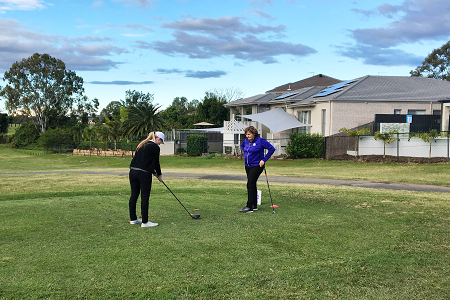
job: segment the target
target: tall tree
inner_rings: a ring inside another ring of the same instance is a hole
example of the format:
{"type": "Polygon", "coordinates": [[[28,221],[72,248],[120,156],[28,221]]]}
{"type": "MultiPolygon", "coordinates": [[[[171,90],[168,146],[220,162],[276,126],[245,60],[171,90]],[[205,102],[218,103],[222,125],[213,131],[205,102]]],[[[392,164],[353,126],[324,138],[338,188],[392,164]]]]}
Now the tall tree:
{"type": "Polygon", "coordinates": [[[189,128],[189,123],[194,124],[192,116],[195,111],[198,104],[198,100],[194,100],[190,103],[186,97],[177,97],[173,100],[172,104],[163,111],[162,110],[161,116],[164,120],[164,125],[166,129],[172,129],[189,128]]]}
{"type": "Polygon", "coordinates": [[[100,113],[100,117],[102,120],[106,117],[110,117],[114,116],[115,117],[120,118],[120,108],[122,107],[122,103],[119,101],[111,101],[105,108],[104,107],[100,113]]]}
{"type": "Polygon", "coordinates": [[[135,90],[132,91],[127,89],[125,97],[125,101],[121,100],[121,105],[127,108],[134,106],[138,106],[137,105],[144,102],[150,104],[152,103],[154,99],[154,95],[149,93],[146,94],[141,91],[142,92],[139,92],[135,90]]]}
{"type": "Polygon", "coordinates": [[[120,119],[112,115],[111,119],[107,117],[105,117],[105,123],[109,130],[110,138],[111,136],[114,140],[114,149],[117,150],[117,140],[123,136],[122,123],[120,119]]]}
{"type": "Polygon", "coordinates": [[[92,148],[92,139],[95,138],[96,138],[97,134],[96,129],[93,127],[88,126],[84,128],[83,133],[83,138],[85,139],[89,139],[90,143],[90,148],[92,148]]]}
{"type": "Polygon", "coordinates": [[[103,150],[108,150],[108,143],[111,135],[111,131],[109,127],[106,125],[102,125],[98,127],[95,127],[96,129],[97,134],[101,141],[105,142],[106,144],[105,149],[103,150]]]}
{"type": "Polygon", "coordinates": [[[128,119],[124,122],[122,127],[125,135],[129,137],[136,135],[142,136],[146,136],[150,132],[162,129],[163,121],[161,115],[158,111],[161,106],[156,106],[150,103],[143,102],[129,109],[128,119]]]}
{"type": "Polygon", "coordinates": [[[224,120],[228,119],[228,110],[223,106],[227,101],[225,99],[215,94],[210,92],[206,92],[204,98],[202,102],[198,104],[197,108],[196,121],[201,123],[202,121],[209,122],[215,124],[219,126],[223,126],[224,120]]]}
{"type": "Polygon", "coordinates": [[[6,71],[3,77],[9,83],[0,91],[0,96],[6,98],[6,109],[11,113],[18,111],[34,116],[40,132],[44,132],[47,128],[48,114],[51,109],[56,109],[60,114],[64,114],[73,109],[75,103],[83,105],[82,95],[84,91],[83,86],[83,79],[77,75],[74,71],[66,70],[64,62],[47,54],[40,54],[36,53],[28,58],[13,64],[9,71],[6,71]]]}
{"type": "Polygon", "coordinates": [[[70,128],[71,134],[72,132],[73,141],[77,144],[82,142],[83,140],[83,133],[84,129],[87,125],[80,122],[77,122],[75,125],[70,128]]]}
{"type": "Polygon", "coordinates": [[[231,87],[227,87],[229,88],[215,88],[209,91],[209,92],[214,94],[223,99],[227,102],[229,102],[241,99],[244,95],[243,91],[239,88],[231,87]]]}
{"type": "Polygon", "coordinates": [[[433,50],[433,52],[426,57],[421,66],[419,66],[414,70],[410,71],[411,76],[418,76],[450,81],[450,41],[441,47],[433,50]]]}

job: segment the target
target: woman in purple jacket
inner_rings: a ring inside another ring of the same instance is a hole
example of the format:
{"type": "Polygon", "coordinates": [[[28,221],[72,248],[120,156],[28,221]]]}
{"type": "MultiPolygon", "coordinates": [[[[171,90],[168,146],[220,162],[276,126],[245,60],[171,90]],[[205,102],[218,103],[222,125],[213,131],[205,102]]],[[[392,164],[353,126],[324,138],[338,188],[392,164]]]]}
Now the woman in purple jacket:
{"type": "Polygon", "coordinates": [[[239,210],[239,212],[248,213],[257,210],[257,181],[264,168],[266,162],[272,155],[275,151],[275,148],[266,140],[260,137],[259,137],[257,129],[252,126],[250,126],[245,129],[246,138],[240,145],[241,149],[244,154],[245,166],[247,177],[247,184],[248,200],[246,206],[239,210]],[[264,150],[269,150],[265,156],[264,154],[264,150]]]}

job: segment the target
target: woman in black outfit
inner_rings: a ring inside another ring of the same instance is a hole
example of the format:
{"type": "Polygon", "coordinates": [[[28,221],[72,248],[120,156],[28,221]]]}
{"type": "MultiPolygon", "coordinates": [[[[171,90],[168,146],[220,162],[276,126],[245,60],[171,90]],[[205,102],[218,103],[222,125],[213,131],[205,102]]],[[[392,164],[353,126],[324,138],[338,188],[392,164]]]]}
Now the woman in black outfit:
{"type": "Polygon", "coordinates": [[[140,227],[151,227],[156,226],[159,224],[148,221],[149,200],[153,175],[157,177],[159,181],[162,181],[162,175],[159,160],[160,150],[159,145],[164,143],[165,135],[161,132],[151,132],[146,139],[140,142],[137,147],[135,155],[132,160],[130,166],[129,178],[131,190],[131,194],[129,204],[130,224],[138,224],[142,223],[140,227]],[[140,193],[141,195],[141,210],[142,220],[136,217],[136,204],[140,193]]]}

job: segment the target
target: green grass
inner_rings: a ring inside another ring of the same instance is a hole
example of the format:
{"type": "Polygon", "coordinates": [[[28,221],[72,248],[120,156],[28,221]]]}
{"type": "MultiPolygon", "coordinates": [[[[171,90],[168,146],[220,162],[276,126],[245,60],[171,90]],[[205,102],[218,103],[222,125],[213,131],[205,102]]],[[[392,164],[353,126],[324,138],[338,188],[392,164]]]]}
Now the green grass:
{"type": "Polygon", "coordinates": [[[8,130],[7,134],[9,135],[13,135],[20,126],[21,125],[15,125],[17,126],[12,125],[14,126],[8,126],[8,130]]]}
{"type": "MultiPolygon", "coordinates": [[[[303,160],[286,161],[270,160],[267,164],[267,171],[269,176],[297,176],[301,177],[358,180],[364,180],[378,182],[398,182],[450,186],[450,171],[449,164],[404,164],[370,163],[347,161],[329,161],[318,159],[307,159],[303,160]]],[[[51,171],[127,171],[131,158],[63,155],[55,154],[35,156],[36,153],[17,152],[0,145],[1,173],[8,173],[51,171]]],[[[243,165],[243,160],[216,157],[211,159],[173,156],[161,156],[162,173],[179,172],[206,174],[244,174],[243,165]]]]}
{"type": "MultiPolygon", "coordinates": [[[[450,194],[379,190],[345,187],[270,183],[272,197],[279,207],[273,215],[266,187],[259,186],[263,193],[263,204],[258,211],[251,214],[241,214],[236,211],[245,204],[246,193],[245,182],[187,180],[166,178],[165,182],[191,212],[201,214],[201,219],[192,220],[168,190],[155,180],[150,201],[150,220],[161,224],[153,229],[127,224],[129,188],[127,176],[69,174],[0,175],[0,299],[288,299],[446,299],[450,293],[450,194]]],[[[44,170],[99,169],[107,170],[125,168],[130,160],[113,158],[82,159],[70,156],[48,155],[28,157],[1,147],[0,154],[11,168],[15,163],[21,171],[37,171],[40,164],[44,170]],[[83,159],[90,165],[79,165],[83,159]]],[[[203,170],[211,163],[213,169],[228,168],[227,172],[242,172],[242,161],[214,160],[163,158],[163,173],[166,166],[186,171],[203,170]]],[[[283,169],[282,164],[274,161],[271,170],[283,169]]],[[[321,162],[309,161],[310,166],[319,169],[321,162]]]]}

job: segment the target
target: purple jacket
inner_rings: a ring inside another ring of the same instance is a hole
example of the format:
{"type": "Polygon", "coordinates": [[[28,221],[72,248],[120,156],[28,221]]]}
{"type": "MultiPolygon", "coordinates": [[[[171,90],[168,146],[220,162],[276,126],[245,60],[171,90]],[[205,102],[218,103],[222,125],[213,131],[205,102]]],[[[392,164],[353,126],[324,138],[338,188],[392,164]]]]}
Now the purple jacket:
{"type": "Polygon", "coordinates": [[[266,140],[260,137],[256,137],[251,144],[247,138],[241,143],[240,147],[244,154],[245,166],[251,167],[258,166],[260,161],[262,160],[265,162],[270,158],[275,151],[275,148],[266,140]],[[268,151],[264,157],[264,150],[267,149],[268,151]]]}

